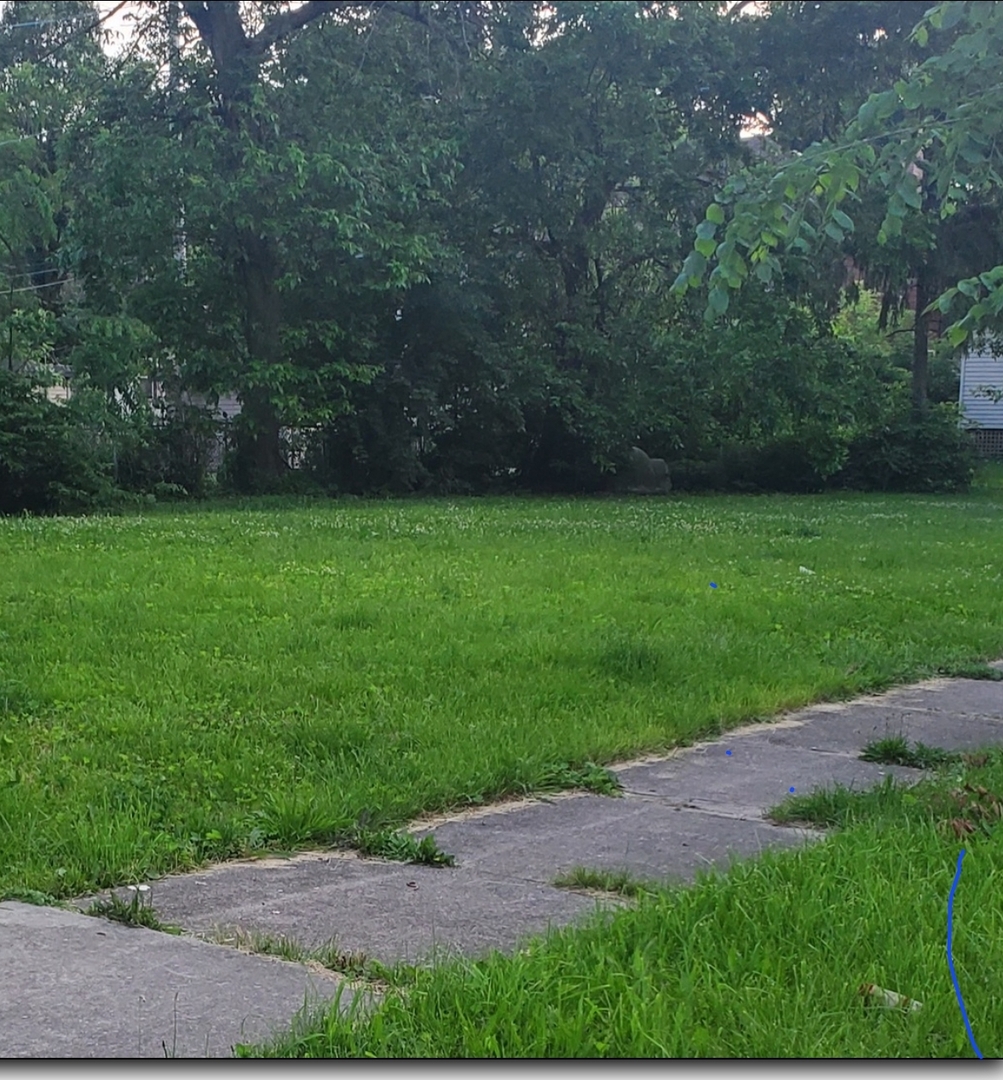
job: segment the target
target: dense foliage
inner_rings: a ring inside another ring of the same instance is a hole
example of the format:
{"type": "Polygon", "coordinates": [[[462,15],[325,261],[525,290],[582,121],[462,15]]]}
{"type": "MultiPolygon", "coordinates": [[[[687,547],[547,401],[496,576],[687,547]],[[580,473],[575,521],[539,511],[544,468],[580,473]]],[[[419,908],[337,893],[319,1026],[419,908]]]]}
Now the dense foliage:
{"type": "MultiPolygon", "coordinates": [[[[61,371],[82,403],[53,420],[89,450],[78,465],[93,481],[70,484],[45,453],[33,460],[23,397],[5,392],[0,407],[5,475],[4,510],[77,508],[118,492],[199,496],[218,489],[365,492],[596,491],[607,487],[635,444],[668,461],[676,487],[803,490],[846,485],[928,490],[964,486],[972,464],[945,403],[957,398],[956,364],[947,348],[931,347],[929,315],[908,313],[908,296],[923,300],[994,261],[993,111],[976,132],[964,113],[936,146],[937,207],[900,183],[883,219],[880,172],[866,195],[861,154],[836,145],[850,123],[878,132],[967,90],[953,55],[968,42],[991,46],[998,18],[982,4],[948,4],[918,29],[926,3],[476,3],[130,2],[131,32],[115,44],[94,4],[19,0],[0,9],[0,366],[42,387],[61,371]],[[844,265],[850,255],[879,300],[854,307],[844,265]],[[713,326],[704,322],[703,300],[685,294],[710,260],[713,326]],[[792,241],[784,254],[764,221],[778,212],[792,241]],[[839,202],[858,197],[857,230],[839,202]],[[214,408],[221,399],[241,409],[225,421],[214,408]],[[752,123],[770,129],[769,139],[742,137],[752,123]],[[778,182],[792,187],[789,201],[771,202],[778,182]],[[798,184],[809,173],[829,200],[798,184]],[[803,238],[828,233],[829,248],[803,238]]],[[[994,304],[994,278],[983,273],[944,298],[970,297],[969,323],[994,304]]]]}

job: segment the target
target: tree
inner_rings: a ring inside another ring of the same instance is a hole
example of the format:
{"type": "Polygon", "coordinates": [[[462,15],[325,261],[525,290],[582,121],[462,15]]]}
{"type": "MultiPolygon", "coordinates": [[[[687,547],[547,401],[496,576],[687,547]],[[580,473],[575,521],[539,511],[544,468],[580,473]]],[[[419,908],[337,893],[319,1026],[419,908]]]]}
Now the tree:
{"type": "Polygon", "coordinates": [[[105,60],[95,35],[102,21],[92,3],[78,0],[58,5],[37,0],[18,0],[5,5],[0,15],[0,280],[7,304],[0,325],[2,364],[9,370],[35,370],[53,357],[58,317],[65,305],[66,269],[59,256],[69,213],[65,183],[65,169],[57,154],[60,140],[82,96],[104,70],[105,60]]]}
{"type": "MultiPolygon", "coordinates": [[[[88,295],[108,315],[125,311],[151,328],[159,340],[162,371],[180,386],[210,392],[237,387],[243,402],[238,477],[245,488],[274,485],[286,469],[281,443],[281,428],[325,423],[346,406],[346,384],[374,371],[357,329],[358,295],[400,289],[421,278],[431,253],[431,238],[405,226],[405,213],[451,180],[446,144],[420,122],[389,79],[360,81],[345,57],[364,55],[377,15],[395,21],[393,5],[312,3],[293,10],[270,4],[188,3],[182,9],[192,22],[173,18],[177,5],[151,5],[160,32],[146,34],[146,57],[124,69],[98,108],[80,123],[72,145],[81,211],[74,220],[74,241],[88,295]],[[158,73],[169,63],[170,78],[158,73]]],[[[378,48],[393,43],[393,36],[381,31],[378,48]]]]}
{"type": "Polygon", "coordinates": [[[948,1],[933,8],[911,35],[921,48],[945,38],[942,48],[884,90],[868,97],[839,140],[815,143],[777,168],[763,167],[752,177],[735,177],[707,210],[696,244],[675,284],[681,294],[709,275],[708,315],[727,311],[730,292],[752,276],[769,285],[779,279],[786,263],[817,256],[828,245],[842,245],[864,225],[874,261],[902,246],[915,252],[917,316],[913,403],[921,409],[926,399],[926,321],[933,309],[961,316],[948,330],[951,342],[959,345],[975,328],[998,326],[1003,306],[1003,268],[996,236],[985,222],[999,220],[1001,176],[998,136],[1003,126],[1003,94],[998,79],[998,57],[1003,46],[1003,10],[996,4],[948,1]],[[881,213],[868,217],[869,199],[879,199],[881,213]],[[963,279],[945,290],[946,281],[960,273],[963,279]]]}
{"type": "Polygon", "coordinates": [[[738,152],[738,127],[746,102],[736,27],[717,4],[688,4],[676,14],[657,4],[560,3],[552,5],[494,4],[486,25],[492,47],[463,68],[462,85],[453,92],[447,67],[434,91],[457,133],[461,171],[436,226],[455,257],[436,266],[429,286],[404,297],[395,345],[401,360],[394,393],[417,406],[413,433],[430,450],[429,464],[474,484],[512,472],[531,486],[592,484],[646,430],[667,422],[661,323],[677,316],[667,291],[705,196],[707,173],[738,152]]]}

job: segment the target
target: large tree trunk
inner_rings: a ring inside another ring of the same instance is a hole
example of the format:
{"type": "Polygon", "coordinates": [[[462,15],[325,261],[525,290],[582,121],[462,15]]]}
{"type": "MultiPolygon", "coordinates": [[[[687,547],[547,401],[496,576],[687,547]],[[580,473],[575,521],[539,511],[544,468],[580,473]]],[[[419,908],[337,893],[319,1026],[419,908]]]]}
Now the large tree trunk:
{"type": "MultiPolygon", "coordinates": [[[[236,0],[186,0],[184,8],[213,58],[217,79],[218,111],[225,128],[233,137],[248,136],[261,146],[262,134],[257,128],[249,108],[264,57],[273,44],[322,15],[346,6],[342,3],[311,0],[294,9],[273,13],[253,36],[247,35],[236,0]]],[[[283,360],[281,339],[282,313],[277,283],[282,273],[273,240],[260,229],[251,228],[237,232],[234,251],[244,295],[246,340],[251,363],[266,370],[283,360]]],[[[270,488],[288,468],[280,450],[280,418],[272,398],[272,389],[258,380],[248,380],[240,389],[247,434],[239,449],[238,475],[244,485],[254,489],[270,488]]],[[[235,155],[225,168],[233,172],[242,168],[240,156],[235,155]]]]}
{"type": "MultiPolygon", "coordinates": [[[[243,280],[246,300],[246,339],[250,357],[268,367],[282,361],[281,329],[282,321],[281,300],[277,284],[279,267],[269,240],[249,234],[241,236],[242,257],[241,276],[243,280]]],[[[287,464],[281,452],[280,431],[281,423],[268,386],[248,385],[242,396],[243,412],[249,430],[244,452],[249,456],[244,473],[254,487],[268,488],[286,472],[287,464]]]]}

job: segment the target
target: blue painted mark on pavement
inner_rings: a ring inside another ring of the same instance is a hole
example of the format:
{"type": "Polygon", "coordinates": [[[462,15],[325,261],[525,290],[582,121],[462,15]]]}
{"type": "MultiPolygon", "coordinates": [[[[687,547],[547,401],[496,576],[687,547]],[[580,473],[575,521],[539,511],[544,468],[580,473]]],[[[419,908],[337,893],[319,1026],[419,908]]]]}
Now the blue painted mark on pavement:
{"type": "Polygon", "coordinates": [[[947,957],[951,976],[969,1040],[976,1055],[980,1059],[984,1058],[975,1041],[954,968],[952,953],[953,906],[955,894],[960,878],[965,849],[961,849],[958,857],[956,872],[949,896],[947,919],[947,957]]]}

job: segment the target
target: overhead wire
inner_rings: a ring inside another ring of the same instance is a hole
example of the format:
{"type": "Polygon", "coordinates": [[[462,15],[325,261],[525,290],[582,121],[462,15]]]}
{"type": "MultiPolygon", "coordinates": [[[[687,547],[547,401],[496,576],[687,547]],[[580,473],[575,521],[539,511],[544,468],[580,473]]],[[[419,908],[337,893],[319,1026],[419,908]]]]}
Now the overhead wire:
{"type": "MultiPolygon", "coordinates": [[[[130,0],[121,0],[115,6],[97,19],[75,31],[37,58],[35,63],[40,63],[51,58],[77,38],[98,28],[121,11],[130,0]]],[[[0,28],[8,29],[23,26],[41,25],[52,22],[67,22],[76,21],[77,16],[60,19],[46,20],[39,20],[34,23],[10,24],[5,27],[0,23],[0,28]]],[[[37,138],[42,133],[28,134],[0,142],[1,147],[37,138]]]]}
{"type": "MultiPolygon", "coordinates": [[[[56,42],[48,52],[44,52],[37,58],[36,63],[40,64],[45,60],[51,59],[60,50],[65,49],[69,43],[107,23],[109,18],[117,15],[129,1],[122,0],[98,18],[74,31],[61,41],[56,42]]],[[[46,23],[70,23],[76,21],[78,16],[69,16],[65,18],[39,19],[37,25],[41,26],[46,23]]],[[[15,23],[4,29],[12,29],[17,26],[27,26],[36,25],[29,23],[19,24],[15,23]]]]}
{"type": "Polygon", "coordinates": [[[60,286],[67,283],[65,278],[57,281],[35,285],[23,286],[7,290],[0,289],[0,294],[7,295],[33,291],[60,286]]]}

